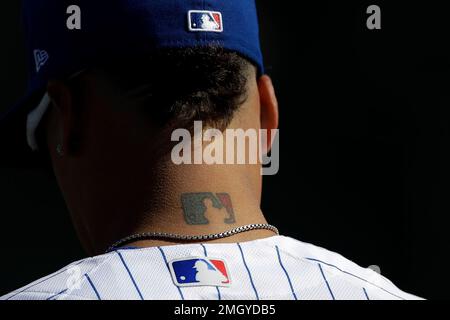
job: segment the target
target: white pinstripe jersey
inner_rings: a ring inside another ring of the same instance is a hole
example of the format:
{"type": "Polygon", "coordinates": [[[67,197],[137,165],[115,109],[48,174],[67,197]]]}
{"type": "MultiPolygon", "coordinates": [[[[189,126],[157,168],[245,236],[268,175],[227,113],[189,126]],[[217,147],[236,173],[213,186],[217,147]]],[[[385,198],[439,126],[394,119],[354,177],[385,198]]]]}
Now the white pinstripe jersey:
{"type": "Polygon", "coordinates": [[[0,298],[4,300],[108,299],[189,300],[205,299],[212,300],[295,299],[310,299],[314,300],[331,299],[359,300],[378,299],[388,300],[409,299],[420,299],[398,289],[393,283],[372,270],[362,268],[338,254],[288,237],[276,236],[248,242],[227,244],[193,244],[135,249],[122,249],[103,255],[85,259],[71,264],[57,272],[0,298]],[[175,284],[169,266],[171,260],[188,259],[193,257],[214,257],[225,261],[232,281],[229,287],[202,286],[192,287],[180,287],[175,284]]]}

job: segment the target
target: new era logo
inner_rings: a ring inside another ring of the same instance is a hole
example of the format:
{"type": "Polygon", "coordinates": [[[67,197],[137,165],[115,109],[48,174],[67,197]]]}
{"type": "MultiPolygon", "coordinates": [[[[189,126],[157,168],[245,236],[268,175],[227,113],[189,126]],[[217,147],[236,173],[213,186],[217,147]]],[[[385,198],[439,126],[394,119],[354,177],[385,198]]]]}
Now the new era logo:
{"type": "Polygon", "coordinates": [[[188,12],[188,16],[189,30],[195,32],[223,32],[223,26],[222,15],[220,12],[210,11],[206,11],[192,10],[188,12]]]}
{"type": "Polygon", "coordinates": [[[49,57],[48,53],[44,50],[34,50],[34,55],[36,67],[36,71],[39,72],[42,66],[44,66],[47,61],[48,61],[49,57]]]}
{"type": "Polygon", "coordinates": [[[225,261],[219,259],[199,258],[191,258],[187,259],[175,260],[169,263],[169,267],[175,284],[181,287],[206,286],[213,286],[228,287],[231,285],[231,281],[225,261]]]}

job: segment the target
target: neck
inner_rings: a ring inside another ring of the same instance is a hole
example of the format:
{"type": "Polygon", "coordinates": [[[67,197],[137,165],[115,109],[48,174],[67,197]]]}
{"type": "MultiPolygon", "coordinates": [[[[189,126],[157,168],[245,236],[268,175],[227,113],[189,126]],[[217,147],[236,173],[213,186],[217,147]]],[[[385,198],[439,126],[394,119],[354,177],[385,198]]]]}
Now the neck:
{"type": "MultiPolygon", "coordinates": [[[[211,166],[195,165],[178,167],[168,162],[144,170],[145,166],[138,166],[124,177],[115,177],[115,183],[110,181],[101,185],[102,192],[89,193],[95,195],[84,209],[74,213],[83,243],[90,253],[96,254],[101,253],[118,240],[134,234],[146,232],[161,232],[185,235],[200,235],[220,233],[249,224],[263,224],[267,223],[260,208],[261,179],[258,166],[211,166]],[[116,190],[119,180],[121,188],[116,190]]],[[[273,236],[273,232],[265,230],[255,230],[216,240],[210,242],[243,242],[273,236]]],[[[142,247],[181,244],[179,242],[149,239],[128,243],[127,246],[142,247]]]]}

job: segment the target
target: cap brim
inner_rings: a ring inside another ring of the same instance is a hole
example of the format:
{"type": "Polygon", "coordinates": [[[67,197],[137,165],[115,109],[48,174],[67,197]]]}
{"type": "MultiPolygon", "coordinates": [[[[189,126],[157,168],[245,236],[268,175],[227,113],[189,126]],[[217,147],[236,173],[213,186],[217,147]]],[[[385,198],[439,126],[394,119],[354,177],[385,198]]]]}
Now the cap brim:
{"type": "Polygon", "coordinates": [[[11,108],[4,114],[0,118],[0,146],[1,150],[0,165],[2,167],[25,168],[33,168],[40,167],[42,163],[40,152],[33,152],[29,146],[28,146],[26,134],[26,122],[28,114],[32,108],[36,106],[44,93],[39,90],[31,90],[11,108]]]}

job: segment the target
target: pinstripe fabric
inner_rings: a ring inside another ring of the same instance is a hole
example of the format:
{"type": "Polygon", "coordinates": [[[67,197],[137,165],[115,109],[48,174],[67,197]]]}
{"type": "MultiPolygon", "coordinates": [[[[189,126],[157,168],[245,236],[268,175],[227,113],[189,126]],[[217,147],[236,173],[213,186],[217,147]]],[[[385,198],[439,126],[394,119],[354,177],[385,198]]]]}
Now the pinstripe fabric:
{"type": "Polygon", "coordinates": [[[362,268],[336,253],[284,236],[274,237],[236,244],[188,244],[184,245],[126,250],[122,250],[76,262],[57,272],[0,298],[2,300],[151,300],[198,300],[202,299],[215,300],[253,300],[257,299],[286,300],[299,299],[322,300],[389,300],[420,299],[398,289],[392,282],[371,270],[362,268]],[[231,283],[230,287],[205,286],[201,287],[178,287],[172,279],[169,263],[174,260],[195,258],[199,257],[224,260],[227,264],[231,283]]]}

